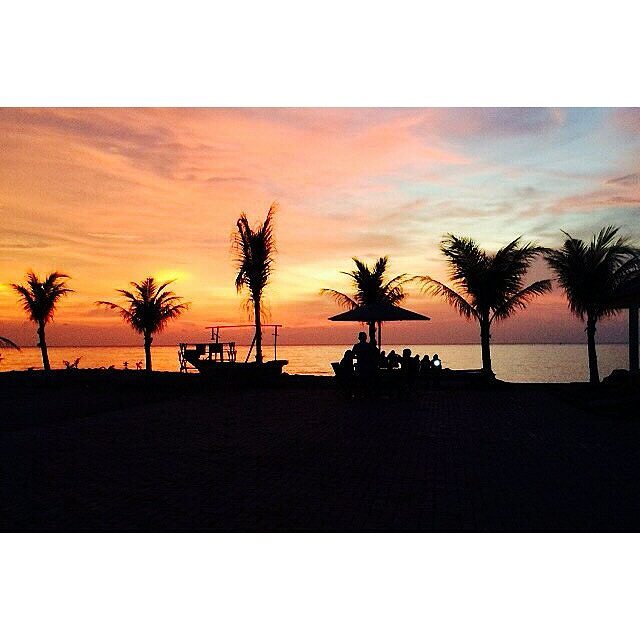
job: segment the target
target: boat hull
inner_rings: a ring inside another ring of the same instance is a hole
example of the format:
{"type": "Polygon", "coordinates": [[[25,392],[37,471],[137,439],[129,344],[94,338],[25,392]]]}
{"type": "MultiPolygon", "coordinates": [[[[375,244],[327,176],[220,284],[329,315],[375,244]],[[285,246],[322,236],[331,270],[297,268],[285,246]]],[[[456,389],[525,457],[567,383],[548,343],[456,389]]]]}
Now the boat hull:
{"type": "Polygon", "coordinates": [[[273,380],[279,378],[283,372],[283,367],[289,362],[286,360],[274,360],[265,362],[261,364],[254,362],[241,363],[235,362],[217,362],[213,360],[204,360],[195,360],[191,363],[201,374],[219,381],[244,383],[245,382],[260,382],[273,380]]]}

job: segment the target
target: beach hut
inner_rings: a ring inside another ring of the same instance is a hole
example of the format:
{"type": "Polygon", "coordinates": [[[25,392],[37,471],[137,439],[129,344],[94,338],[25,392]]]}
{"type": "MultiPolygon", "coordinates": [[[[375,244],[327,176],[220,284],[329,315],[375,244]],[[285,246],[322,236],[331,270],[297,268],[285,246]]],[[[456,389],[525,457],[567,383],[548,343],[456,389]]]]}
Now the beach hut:
{"type": "Polygon", "coordinates": [[[371,327],[378,323],[378,335],[377,340],[379,349],[381,346],[381,323],[385,322],[406,321],[428,321],[430,318],[422,314],[385,302],[379,302],[366,305],[362,305],[342,313],[329,318],[330,321],[341,322],[357,322],[367,324],[371,327]]]}

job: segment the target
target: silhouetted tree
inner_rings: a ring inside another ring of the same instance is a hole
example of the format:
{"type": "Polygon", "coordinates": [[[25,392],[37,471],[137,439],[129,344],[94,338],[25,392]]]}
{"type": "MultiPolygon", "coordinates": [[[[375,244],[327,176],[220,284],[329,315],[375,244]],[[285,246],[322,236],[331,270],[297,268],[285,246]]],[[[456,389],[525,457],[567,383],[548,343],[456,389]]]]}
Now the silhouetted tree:
{"type": "Polygon", "coordinates": [[[273,224],[273,219],[277,209],[277,204],[273,202],[263,223],[254,229],[250,226],[246,214],[242,213],[236,223],[238,231],[233,234],[232,246],[236,259],[238,270],[235,283],[238,293],[246,289],[248,293],[247,308],[253,307],[253,314],[255,326],[256,363],[263,363],[262,344],[262,328],[263,300],[264,290],[269,282],[273,269],[274,255],[276,251],[273,224]]]}
{"type": "MultiPolygon", "coordinates": [[[[402,286],[414,279],[406,274],[401,274],[388,280],[385,279],[389,258],[385,256],[378,259],[372,268],[357,258],[353,258],[356,268],[349,272],[340,272],[352,279],[353,297],[334,289],[325,288],[321,289],[321,294],[329,295],[340,305],[345,308],[350,309],[369,304],[382,303],[399,304],[406,296],[402,286]]],[[[376,337],[376,322],[368,322],[370,341],[376,337]]],[[[377,323],[379,332],[381,323],[377,323]]]]}
{"type": "Polygon", "coordinates": [[[128,324],[138,333],[143,335],[146,370],[152,372],[151,346],[154,334],[162,331],[170,321],[181,315],[188,307],[188,303],[182,303],[180,298],[173,292],[166,289],[174,280],[165,282],[159,286],[153,277],[149,277],[138,283],[131,281],[132,291],[121,289],[115,290],[123,296],[126,302],[125,307],[109,301],[99,301],[95,304],[105,306],[118,312],[124,320],[128,324]]]}
{"type": "Polygon", "coordinates": [[[422,276],[423,290],[444,297],[465,319],[473,318],[479,323],[482,355],[482,367],[485,372],[493,374],[491,360],[490,343],[491,335],[490,330],[493,322],[506,319],[514,315],[518,309],[524,309],[532,298],[551,290],[551,282],[548,278],[523,287],[523,281],[532,262],[544,250],[530,243],[522,244],[520,236],[493,254],[486,253],[473,239],[446,234],[441,243],[441,251],[449,263],[452,288],[428,276],[422,276]]]}
{"type": "Polygon", "coordinates": [[[11,284],[12,288],[17,292],[23,307],[29,319],[37,325],[38,345],[41,350],[43,366],[46,371],[51,370],[48,354],[45,331],[46,325],[53,319],[59,299],[74,291],[66,287],[66,280],[69,276],[59,272],[52,272],[41,282],[33,271],[28,271],[26,284],[11,284]]]}
{"type": "Polygon", "coordinates": [[[616,306],[616,299],[631,273],[637,270],[639,250],[630,244],[628,237],[619,236],[619,229],[613,226],[607,226],[594,235],[589,243],[571,236],[565,232],[566,239],[561,249],[549,249],[545,251],[545,258],[554,273],[567,298],[569,308],[574,315],[586,322],[590,383],[600,382],[595,338],[598,320],[616,314],[619,310],[616,306]]]}

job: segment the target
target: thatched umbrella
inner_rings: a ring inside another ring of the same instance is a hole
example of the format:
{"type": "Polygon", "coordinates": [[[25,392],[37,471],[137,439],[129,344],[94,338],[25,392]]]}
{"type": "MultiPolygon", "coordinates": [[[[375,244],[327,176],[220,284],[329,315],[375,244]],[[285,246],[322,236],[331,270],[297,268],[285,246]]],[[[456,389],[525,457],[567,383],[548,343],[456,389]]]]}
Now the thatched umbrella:
{"type": "MultiPolygon", "coordinates": [[[[330,321],[346,322],[377,323],[399,321],[426,321],[431,319],[423,314],[414,312],[392,304],[383,302],[378,302],[367,305],[363,305],[329,318],[330,321]]],[[[381,333],[379,330],[378,337],[378,348],[381,348],[381,333]]]]}

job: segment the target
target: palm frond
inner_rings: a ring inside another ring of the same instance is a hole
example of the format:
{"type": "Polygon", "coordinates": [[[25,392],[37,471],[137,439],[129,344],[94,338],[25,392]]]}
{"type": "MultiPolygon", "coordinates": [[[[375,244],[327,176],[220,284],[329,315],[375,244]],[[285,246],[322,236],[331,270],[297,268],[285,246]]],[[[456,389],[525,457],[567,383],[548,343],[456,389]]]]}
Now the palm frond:
{"type": "Polygon", "coordinates": [[[469,238],[456,236],[452,234],[446,234],[441,242],[440,246],[441,252],[449,262],[449,275],[454,284],[462,288],[464,292],[474,297],[476,290],[480,288],[483,275],[487,267],[487,256],[480,248],[476,242],[469,238]]]}
{"type": "Polygon", "coordinates": [[[59,300],[74,291],[67,286],[66,279],[70,277],[63,273],[55,271],[50,273],[41,281],[32,270],[26,273],[26,285],[16,284],[11,285],[18,295],[22,306],[30,320],[36,323],[45,324],[53,319],[59,300]]]}
{"type": "Polygon", "coordinates": [[[408,296],[404,290],[404,285],[405,285],[413,281],[416,277],[403,273],[393,278],[383,285],[384,296],[389,303],[393,304],[397,304],[403,301],[408,296]]]}
{"type": "Polygon", "coordinates": [[[523,310],[533,298],[551,291],[552,287],[552,283],[550,279],[546,279],[535,282],[514,294],[504,302],[501,306],[494,310],[491,321],[495,319],[502,320],[509,318],[519,309],[523,310]]]}
{"type": "Polygon", "coordinates": [[[351,281],[353,292],[351,296],[334,289],[322,289],[321,294],[330,294],[341,307],[349,308],[378,303],[384,303],[397,304],[407,297],[402,286],[414,279],[406,274],[397,275],[389,280],[385,280],[386,272],[389,266],[389,258],[385,256],[377,259],[372,268],[357,257],[352,257],[355,267],[352,271],[342,271],[351,281]]]}
{"type": "Polygon", "coordinates": [[[171,293],[164,291],[167,287],[175,282],[175,279],[170,280],[166,281],[156,288],[155,289],[154,297],[158,298],[159,297],[164,294],[171,293]]]}
{"type": "Polygon", "coordinates": [[[19,295],[21,305],[26,313],[32,321],[34,319],[35,309],[35,301],[30,290],[26,287],[22,285],[14,284],[11,284],[11,286],[19,295]]]}
{"type": "Polygon", "coordinates": [[[328,295],[334,299],[341,307],[348,309],[352,309],[358,306],[357,302],[345,293],[332,289],[326,288],[322,288],[320,291],[321,295],[328,295]]]}
{"type": "Polygon", "coordinates": [[[544,256],[566,296],[569,308],[575,315],[583,320],[588,316],[594,320],[618,313],[613,302],[622,283],[636,268],[635,263],[640,257],[640,250],[631,244],[629,238],[619,235],[619,228],[608,225],[592,236],[590,243],[574,238],[564,231],[565,240],[561,248],[545,250],[544,256]]]}
{"type": "Polygon", "coordinates": [[[530,287],[524,287],[524,280],[528,271],[536,257],[543,253],[543,249],[531,243],[523,243],[519,236],[502,247],[494,254],[487,253],[473,239],[446,234],[441,243],[441,251],[449,264],[449,272],[453,287],[447,287],[442,283],[427,277],[422,279],[429,290],[448,299],[451,304],[467,317],[488,317],[492,313],[495,318],[512,315],[516,309],[523,308],[531,297],[540,285],[536,283],[530,287]]]}
{"type": "Polygon", "coordinates": [[[274,202],[270,207],[264,222],[256,227],[252,228],[245,213],[241,214],[236,224],[237,230],[232,237],[232,249],[238,269],[235,282],[236,288],[239,293],[244,289],[248,290],[249,297],[254,302],[261,302],[264,290],[269,282],[273,270],[274,256],[276,249],[274,236],[273,221],[278,206],[274,202]]]}
{"type": "Polygon", "coordinates": [[[8,338],[0,336],[0,347],[10,348],[15,349],[20,351],[21,350],[19,346],[8,338]]]}
{"type": "Polygon", "coordinates": [[[422,276],[417,278],[423,283],[422,290],[433,295],[442,297],[464,317],[468,319],[479,317],[478,311],[460,293],[440,282],[428,276],[422,276]]]}
{"type": "Polygon", "coordinates": [[[189,303],[183,303],[181,297],[166,289],[173,281],[168,281],[159,285],[153,277],[149,277],[138,283],[132,282],[134,292],[123,289],[116,290],[125,299],[125,306],[109,301],[97,301],[96,305],[106,307],[117,312],[137,333],[150,335],[162,331],[170,321],[178,317],[189,308],[189,303]]]}

